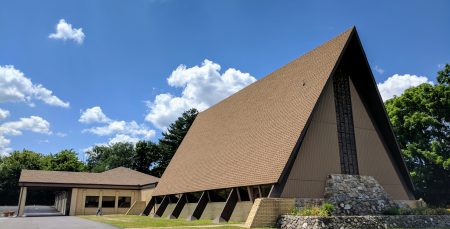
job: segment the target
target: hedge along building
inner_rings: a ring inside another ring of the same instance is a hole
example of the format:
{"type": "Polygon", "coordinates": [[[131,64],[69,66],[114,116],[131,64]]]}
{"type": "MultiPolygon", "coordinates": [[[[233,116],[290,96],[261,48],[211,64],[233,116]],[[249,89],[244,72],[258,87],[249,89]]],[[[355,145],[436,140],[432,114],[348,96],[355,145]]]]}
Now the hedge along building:
{"type": "Polygon", "coordinates": [[[144,213],[149,214],[151,209],[156,208],[155,216],[186,217],[192,219],[207,218],[219,220],[245,220],[252,206],[252,201],[259,197],[290,198],[323,198],[326,178],[330,174],[349,174],[373,176],[395,200],[413,200],[413,187],[390,124],[380,95],[355,28],[352,28],[238,92],[199,114],[184,139],[162,177],[144,213]]]}
{"type": "Polygon", "coordinates": [[[35,190],[46,190],[56,192],[54,206],[63,215],[89,215],[96,214],[98,208],[102,209],[103,214],[124,214],[130,209],[131,205],[139,204],[144,208],[146,204],[145,200],[149,200],[157,183],[159,178],[142,173],[123,167],[120,167],[100,173],[76,172],[54,171],[30,170],[22,170],[19,180],[20,191],[18,216],[23,216],[27,200],[27,192],[35,190]]]}

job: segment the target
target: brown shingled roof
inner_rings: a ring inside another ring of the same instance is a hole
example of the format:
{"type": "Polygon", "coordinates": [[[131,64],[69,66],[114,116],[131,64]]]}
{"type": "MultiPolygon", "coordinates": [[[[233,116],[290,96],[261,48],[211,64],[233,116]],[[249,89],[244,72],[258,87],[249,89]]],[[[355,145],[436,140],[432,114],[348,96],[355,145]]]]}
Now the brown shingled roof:
{"type": "Polygon", "coordinates": [[[210,108],[200,113],[197,117],[162,177],[153,195],[163,195],[262,184],[269,184],[278,182],[279,178],[320,95],[354,29],[350,29],[326,43],[284,66],[210,108]]]}
{"type": "Polygon", "coordinates": [[[60,184],[62,187],[64,184],[95,185],[106,185],[129,186],[140,186],[157,183],[159,178],[139,172],[123,167],[120,167],[100,173],[77,172],[57,171],[31,170],[22,170],[21,175],[19,180],[19,184],[31,183],[60,184]]]}

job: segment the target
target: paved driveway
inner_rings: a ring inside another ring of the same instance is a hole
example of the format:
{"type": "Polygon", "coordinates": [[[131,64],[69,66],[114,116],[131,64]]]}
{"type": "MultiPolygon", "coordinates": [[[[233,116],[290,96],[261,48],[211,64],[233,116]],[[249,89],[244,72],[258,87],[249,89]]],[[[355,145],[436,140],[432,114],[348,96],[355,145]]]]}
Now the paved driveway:
{"type": "Polygon", "coordinates": [[[87,228],[92,229],[117,229],[116,227],[109,225],[76,217],[72,216],[56,216],[52,217],[18,217],[0,218],[0,228],[3,229],[62,229],[83,229],[87,228]]]}
{"type": "MultiPolygon", "coordinates": [[[[24,215],[27,216],[58,216],[63,215],[55,209],[56,208],[52,206],[32,205],[28,205],[30,206],[25,206],[24,215]]],[[[13,211],[17,214],[17,206],[0,206],[0,213],[4,212],[5,211],[13,211]]]]}

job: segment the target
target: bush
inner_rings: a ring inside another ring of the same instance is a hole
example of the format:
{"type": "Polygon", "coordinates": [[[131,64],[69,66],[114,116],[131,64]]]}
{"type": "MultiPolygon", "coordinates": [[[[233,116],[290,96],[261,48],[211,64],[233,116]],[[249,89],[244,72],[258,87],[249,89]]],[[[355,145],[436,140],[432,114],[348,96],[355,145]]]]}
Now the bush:
{"type": "Polygon", "coordinates": [[[334,206],[330,203],[324,203],[320,206],[307,206],[303,208],[295,208],[291,210],[291,214],[293,215],[304,216],[331,216],[334,210],[334,206]]]}
{"type": "Polygon", "coordinates": [[[400,215],[400,209],[398,208],[389,208],[385,210],[384,210],[383,214],[386,215],[400,215]]]}

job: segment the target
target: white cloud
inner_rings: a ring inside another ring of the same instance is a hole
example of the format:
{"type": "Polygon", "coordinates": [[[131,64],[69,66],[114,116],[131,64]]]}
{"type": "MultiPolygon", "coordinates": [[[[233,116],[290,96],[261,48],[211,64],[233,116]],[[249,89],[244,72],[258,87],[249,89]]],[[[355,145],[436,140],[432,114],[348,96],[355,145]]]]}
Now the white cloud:
{"type": "Polygon", "coordinates": [[[115,137],[110,139],[108,143],[109,144],[113,144],[121,142],[124,143],[133,143],[133,144],[137,143],[140,139],[128,136],[128,135],[121,134],[117,134],[115,137]]]}
{"type": "Polygon", "coordinates": [[[59,132],[55,133],[56,136],[61,137],[66,137],[67,135],[67,134],[62,132],[59,132]]]}
{"type": "Polygon", "coordinates": [[[116,134],[129,134],[133,136],[140,136],[146,139],[149,139],[155,136],[155,131],[150,129],[144,125],[142,124],[138,124],[137,122],[133,121],[129,122],[123,121],[112,121],[107,124],[108,125],[103,126],[88,128],[90,129],[85,129],[84,132],[89,132],[99,136],[106,136],[116,134]]]}
{"type": "Polygon", "coordinates": [[[122,140],[127,139],[133,142],[138,142],[135,140],[140,138],[144,139],[148,139],[153,138],[156,134],[154,130],[150,129],[144,124],[139,124],[135,121],[131,121],[129,122],[121,120],[113,120],[106,116],[102,111],[101,107],[97,106],[90,108],[86,109],[81,115],[79,121],[86,124],[93,123],[105,123],[105,125],[92,127],[87,129],[84,129],[83,132],[88,132],[100,136],[108,136],[115,135],[115,137],[109,140],[116,142],[120,139],[122,140]]]}
{"type": "Polygon", "coordinates": [[[90,124],[91,123],[106,123],[110,121],[111,121],[111,119],[107,117],[99,106],[94,106],[96,107],[89,108],[83,111],[78,121],[82,123],[90,124]]]}
{"type": "Polygon", "coordinates": [[[0,108],[0,120],[3,119],[7,118],[10,114],[11,113],[7,110],[3,109],[0,108]]]}
{"type": "Polygon", "coordinates": [[[39,84],[33,84],[31,80],[24,75],[20,70],[14,68],[14,66],[8,65],[0,66],[0,102],[23,102],[27,103],[32,106],[35,105],[31,102],[33,98],[34,99],[40,100],[47,104],[55,106],[65,107],[66,108],[70,106],[69,102],[65,102],[60,99],[54,95],[51,90],[46,89],[43,85],[39,84]]]}
{"type": "Polygon", "coordinates": [[[77,28],[72,28],[72,25],[68,23],[63,19],[60,19],[59,23],[56,25],[56,29],[55,33],[50,34],[48,38],[59,40],[64,40],[64,41],[68,40],[72,40],[79,44],[82,44],[84,40],[85,36],[85,35],[82,30],[82,28],[76,29],[77,28]]]}
{"type": "Polygon", "coordinates": [[[23,131],[27,131],[44,134],[53,134],[50,130],[50,125],[48,121],[38,116],[31,116],[28,118],[22,118],[18,121],[7,122],[0,124],[0,154],[6,155],[11,149],[7,147],[11,141],[4,136],[15,136],[22,135],[23,131]]]}
{"type": "Polygon", "coordinates": [[[12,149],[8,147],[6,147],[10,144],[10,140],[5,138],[4,136],[0,135],[0,157],[1,155],[5,156],[8,155],[8,154],[12,149]]]}
{"type": "Polygon", "coordinates": [[[116,134],[113,138],[109,138],[108,141],[108,142],[101,143],[97,143],[92,146],[81,149],[79,149],[83,152],[93,151],[92,150],[95,145],[96,146],[106,146],[118,143],[130,143],[135,144],[139,141],[141,140],[141,139],[127,135],[123,134],[116,134]]]}
{"type": "Polygon", "coordinates": [[[381,68],[377,65],[375,65],[374,70],[380,74],[383,74],[384,73],[384,69],[381,68]]]}
{"type": "Polygon", "coordinates": [[[31,116],[28,118],[22,118],[21,117],[19,121],[16,121],[6,122],[0,125],[0,135],[11,135],[15,136],[20,135],[22,134],[22,130],[25,130],[37,133],[50,134],[52,134],[51,133],[49,129],[50,125],[48,121],[38,116],[31,116]]]}
{"type": "Polygon", "coordinates": [[[390,77],[382,83],[378,83],[377,85],[384,102],[385,101],[396,96],[398,96],[402,94],[404,90],[408,89],[408,88],[417,86],[423,83],[427,83],[432,84],[434,83],[427,78],[428,77],[407,74],[401,75],[396,74],[390,77]]]}
{"type": "Polygon", "coordinates": [[[180,115],[185,111],[191,108],[197,108],[200,112],[206,109],[218,102],[235,93],[246,86],[256,81],[256,79],[248,73],[244,73],[233,68],[227,69],[224,73],[220,73],[221,66],[209,60],[205,59],[201,65],[188,68],[184,65],[178,66],[167,79],[169,86],[174,87],[183,88],[181,96],[175,96],[169,93],[163,93],[156,96],[153,102],[149,102],[148,106],[150,110],[145,119],[158,128],[164,129],[180,115]]]}

